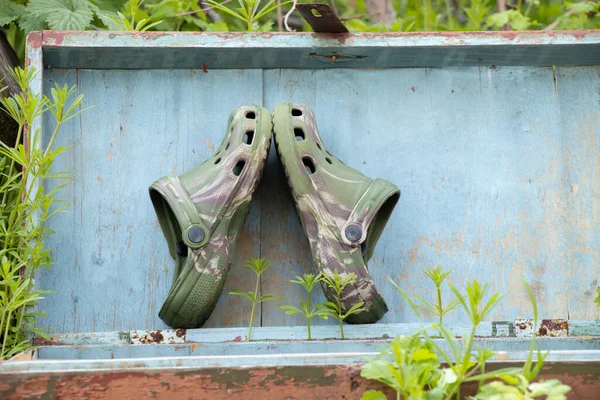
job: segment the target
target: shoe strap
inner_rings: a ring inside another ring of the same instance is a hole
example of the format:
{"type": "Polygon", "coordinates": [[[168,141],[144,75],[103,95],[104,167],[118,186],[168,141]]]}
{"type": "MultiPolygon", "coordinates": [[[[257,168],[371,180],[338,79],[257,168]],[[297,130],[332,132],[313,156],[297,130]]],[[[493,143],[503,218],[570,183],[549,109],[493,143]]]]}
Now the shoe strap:
{"type": "Polygon", "coordinates": [[[160,179],[151,186],[159,190],[167,201],[180,226],[182,234],[182,241],[190,248],[197,249],[205,245],[208,241],[210,237],[210,231],[202,220],[193,203],[188,192],[182,184],[177,176],[169,176],[160,179]]]}
{"type": "Polygon", "coordinates": [[[377,212],[388,198],[398,191],[397,187],[388,181],[380,178],[374,180],[361,197],[351,213],[347,221],[342,228],[341,235],[343,242],[354,247],[361,245],[366,239],[367,231],[377,212]]]}

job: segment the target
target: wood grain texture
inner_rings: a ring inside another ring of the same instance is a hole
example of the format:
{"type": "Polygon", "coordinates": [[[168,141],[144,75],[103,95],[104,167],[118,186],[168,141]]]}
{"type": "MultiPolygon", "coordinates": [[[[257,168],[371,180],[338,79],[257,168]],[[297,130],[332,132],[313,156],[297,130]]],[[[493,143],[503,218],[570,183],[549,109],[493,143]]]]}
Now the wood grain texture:
{"type": "Polygon", "coordinates": [[[345,68],[349,67],[380,68],[488,66],[492,65],[531,66],[600,65],[600,31],[524,32],[460,32],[376,33],[326,34],[302,33],[242,33],[142,32],[138,33],[89,31],[85,32],[45,31],[39,46],[44,47],[44,63],[50,68],[166,69],[170,68],[199,69],[204,66],[211,69],[252,68],[345,68]]]}
{"type": "MultiPolygon", "coordinates": [[[[63,194],[73,208],[51,220],[50,227],[58,233],[48,242],[56,261],[52,272],[38,275],[38,287],[55,291],[38,307],[51,315],[44,322],[53,332],[83,332],[165,328],[156,315],[172,280],[172,264],[146,193],[149,183],[164,175],[182,172],[209,156],[220,142],[229,112],[238,105],[257,104],[272,108],[281,101],[308,103],[314,110],[323,140],[333,154],[372,178],[383,177],[399,186],[403,194],[380,240],[370,266],[376,284],[391,308],[381,323],[412,322],[418,321],[387,279],[391,278],[409,291],[431,298],[431,285],[420,271],[424,266],[440,264],[452,270],[451,282],[460,285],[473,278],[491,282],[493,290],[509,294],[492,316],[493,321],[533,316],[520,284],[521,275],[535,287],[541,318],[596,319],[599,315],[591,300],[600,270],[598,255],[600,191],[596,172],[600,169],[598,111],[600,80],[598,67],[490,67],[360,69],[356,68],[282,69],[149,70],[44,70],[44,91],[54,82],[73,84],[86,96],[85,104],[96,106],[65,126],[58,143],[72,147],[56,164],[56,170],[69,170],[74,179],[63,194]]],[[[273,260],[273,268],[263,276],[262,290],[285,298],[285,304],[296,304],[305,297],[302,289],[287,283],[294,276],[312,270],[309,247],[294,211],[276,156],[273,150],[238,246],[232,272],[208,327],[246,326],[249,306],[227,294],[230,288],[252,289],[253,276],[243,268],[243,260],[259,255],[273,260]]],[[[265,303],[257,326],[304,325],[302,318],[284,315],[278,308],[283,302],[265,303]]],[[[466,323],[456,313],[446,317],[449,324],[466,323]]],[[[45,120],[44,133],[52,126],[45,120]]]]}
{"type": "MultiPolygon", "coordinates": [[[[300,357],[301,364],[276,367],[263,365],[250,367],[229,367],[217,366],[206,368],[182,367],[194,357],[183,357],[169,360],[179,362],[176,368],[145,368],[139,360],[128,368],[125,363],[120,363],[116,368],[104,371],[93,368],[50,373],[0,374],[0,396],[6,400],[50,398],[74,398],[83,397],[101,399],[153,398],[171,400],[188,400],[192,392],[195,398],[226,399],[240,399],[257,398],[269,400],[297,398],[318,399],[360,399],[363,393],[368,389],[384,390],[391,399],[393,394],[377,382],[367,380],[361,377],[359,364],[341,364],[338,360],[330,359],[330,365],[315,365],[300,357]]],[[[567,398],[581,400],[596,400],[600,387],[600,367],[598,362],[548,362],[540,374],[540,380],[558,379],[572,388],[567,398]]],[[[514,362],[491,362],[487,365],[490,370],[521,366],[514,362]]],[[[466,396],[475,394],[477,385],[465,385],[461,393],[466,396]]]]}

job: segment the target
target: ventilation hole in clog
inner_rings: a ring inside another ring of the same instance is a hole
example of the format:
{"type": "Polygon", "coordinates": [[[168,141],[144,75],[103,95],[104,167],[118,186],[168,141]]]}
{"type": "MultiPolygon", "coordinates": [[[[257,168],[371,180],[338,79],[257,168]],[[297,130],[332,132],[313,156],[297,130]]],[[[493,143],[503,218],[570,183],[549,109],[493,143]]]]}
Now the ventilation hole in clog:
{"type": "Polygon", "coordinates": [[[302,141],[305,139],[305,135],[303,130],[300,128],[294,128],[294,134],[297,142],[298,141],[302,141]]]}
{"type": "Polygon", "coordinates": [[[229,146],[230,148],[230,143],[228,142],[225,148],[225,150],[228,150],[229,146]]]}
{"type": "Polygon", "coordinates": [[[245,161],[244,160],[240,160],[235,166],[233,170],[233,174],[238,177],[241,173],[245,165],[245,161]]]}
{"type": "Polygon", "coordinates": [[[332,164],[332,162],[330,158],[326,158],[326,161],[330,164],[332,164]]]}
{"type": "Polygon", "coordinates": [[[292,116],[293,116],[297,117],[302,116],[302,111],[298,109],[293,108],[291,112],[292,116]]]}
{"type": "Polygon", "coordinates": [[[316,170],[316,168],[311,158],[307,157],[303,157],[305,158],[302,158],[303,163],[309,175],[314,173],[316,170]]]}
{"type": "Polygon", "coordinates": [[[222,158],[217,158],[219,159],[215,160],[214,164],[216,165],[220,163],[221,159],[222,158]]]}
{"type": "Polygon", "coordinates": [[[253,140],[254,132],[254,131],[250,130],[252,131],[247,131],[244,136],[243,141],[244,144],[251,145],[253,140]]]}
{"type": "Polygon", "coordinates": [[[245,116],[246,116],[247,119],[256,119],[256,115],[255,112],[251,111],[249,112],[247,112],[245,116]]]}
{"type": "Polygon", "coordinates": [[[323,150],[322,149],[319,143],[317,142],[316,141],[316,145],[319,150],[323,150]]]}

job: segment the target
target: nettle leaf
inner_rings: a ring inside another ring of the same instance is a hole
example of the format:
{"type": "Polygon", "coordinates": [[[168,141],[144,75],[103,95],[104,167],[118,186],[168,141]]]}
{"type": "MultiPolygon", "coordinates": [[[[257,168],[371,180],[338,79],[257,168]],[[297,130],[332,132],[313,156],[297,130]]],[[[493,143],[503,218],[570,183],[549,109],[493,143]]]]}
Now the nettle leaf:
{"type": "Polygon", "coordinates": [[[92,10],[92,4],[87,0],[31,0],[28,5],[26,12],[39,15],[45,15],[45,20],[51,29],[60,30],[83,30],[89,26],[93,18],[94,14],[92,10]]]}
{"type": "Polygon", "coordinates": [[[14,21],[18,18],[24,13],[25,7],[10,0],[0,0],[0,26],[7,25],[14,21]]]}

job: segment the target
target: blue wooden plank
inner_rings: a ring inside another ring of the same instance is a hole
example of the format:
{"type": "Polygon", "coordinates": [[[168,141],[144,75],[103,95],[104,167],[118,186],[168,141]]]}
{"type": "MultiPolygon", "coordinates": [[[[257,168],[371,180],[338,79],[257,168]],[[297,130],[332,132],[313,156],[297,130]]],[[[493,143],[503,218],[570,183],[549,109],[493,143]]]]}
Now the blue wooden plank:
{"type": "MultiPolygon", "coordinates": [[[[149,184],[165,174],[179,174],[208,157],[221,142],[231,110],[240,105],[257,103],[262,93],[262,71],[211,71],[210,75],[197,71],[111,71],[83,70],[78,72],[78,90],[86,96],[85,104],[95,105],[77,120],[72,120],[62,133],[60,144],[72,144],[69,155],[58,159],[54,169],[70,171],[73,179],[66,194],[66,200],[73,205],[69,212],[56,216],[50,224],[56,233],[49,245],[55,257],[56,268],[50,273],[42,272],[37,276],[41,288],[56,291],[39,307],[52,316],[45,321],[51,330],[57,332],[101,331],[143,328],[167,328],[156,316],[171,283],[173,262],[170,258],[147,193],[149,184]]],[[[226,294],[231,287],[247,289],[250,275],[242,266],[242,261],[259,253],[258,204],[251,211],[235,258],[233,272],[225,288],[226,294]]],[[[233,325],[246,324],[241,317],[247,315],[247,305],[225,295],[215,309],[216,320],[209,321],[207,325],[233,325]]],[[[72,85],[76,70],[58,71],[46,74],[46,84],[54,80],[72,85]]]]}
{"type": "Polygon", "coordinates": [[[372,33],[341,35],[317,35],[310,33],[283,34],[263,33],[222,33],[160,32],[124,33],[95,31],[91,32],[44,32],[44,40],[38,44],[44,48],[45,65],[54,68],[120,68],[133,69],[164,68],[207,68],[211,69],[246,68],[334,68],[437,67],[511,65],[545,66],[562,65],[600,65],[600,33],[595,31],[555,32],[476,32],[404,33],[372,33]]]}
{"type": "MultiPolygon", "coordinates": [[[[598,260],[598,203],[597,170],[599,81],[597,67],[556,68],[506,67],[422,68],[283,70],[138,70],[45,70],[42,77],[46,91],[53,81],[78,85],[78,91],[86,95],[86,104],[96,106],[65,126],[58,144],[72,144],[71,150],[57,161],[56,169],[69,170],[75,179],[63,194],[73,209],[54,218],[49,226],[58,233],[48,242],[56,261],[53,272],[37,275],[40,288],[56,290],[39,307],[51,315],[45,322],[55,332],[83,332],[165,328],[156,315],[170,285],[172,264],[147,197],[148,184],[167,173],[179,173],[208,157],[220,142],[229,111],[242,104],[263,104],[271,108],[280,101],[299,101],[313,106],[325,144],[342,160],[370,176],[387,178],[399,186],[404,193],[379,243],[370,266],[375,282],[391,307],[382,323],[418,321],[386,278],[391,277],[405,289],[433,300],[432,286],[419,271],[423,266],[440,264],[453,270],[451,281],[459,286],[471,278],[492,282],[492,290],[509,293],[491,319],[506,320],[532,316],[518,277],[523,274],[538,296],[541,318],[597,319],[599,315],[591,301],[596,277],[600,275],[598,260]]],[[[305,297],[300,288],[288,285],[289,278],[312,269],[307,241],[297,220],[273,151],[264,178],[237,249],[231,277],[207,327],[246,326],[249,306],[226,294],[230,288],[252,289],[253,275],[246,272],[242,261],[258,254],[274,260],[274,268],[265,275],[262,289],[294,303],[305,297]]],[[[278,308],[281,303],[266,304],[257,325],[272,326],[303,323],[300,318],[283,315],[278,308]]],[[[446,317],[447,324],[460,325],[466,321],[457,312],[446,317]]]]}
{"type": "Polygon", "coordinates": [[[596,289],[600,275],[600,255],[598,245],[600,241],[600,151],[600,74],[598,67],[567,68],[556,67],[556,91],[560,108],[560,124],[563,134],[561,142],[561,150],[562,156],[557,162],[563,189],[561,195],[553,198],[555,217],[554,222],[563,225],[562,235],[556,239],[565,244],[564,249],[557,257],[557,264],[561,272],[559,279],[555,283],[555,290],[562,298],[566,298],[569,318],[578,319],[600,319],[600,309],[593,301],[597,294],[596,289]]]}
{"type": "MultiPolygon", "coordinates": [[[[50,360],[36,359],[32,361],[11,361],[3,363],[0,367],[0,373],[16,373],[20,372],[33,373],[88,371],[126,370],[130,372],[138,368],[178,370],[218,367],[220,368],[259,367],[263,368],[296,365],[304,366],[346,364],[356,364],[363,363],[366,359],[371,358],[377,354],[372,352],[358,353],[333,353],[294,354],[261,354],[226,356],[182,356],[178,354],[174,357],[155,357],[132,359],[92,359],[50,360]]],[[[576,360],[580,363],[587,363],[591,366],[597,364],[600,354],[600,350],[557,350],[550,353],[546,361],[550,365],[553,361],[576,360]]],[[[488,363],[493,366],[496,362],[516,361],[521,362],[527,359],[527,351],[498,352],[488,363]]]]}
{"type": "MultiPolygon", "coordinates": [[[[298,315],[287,315],[278,308],[283,304],[299,306],[300,301],[306,301],[306,291],[298,285],[290,283],[290,280],[307,273],[315,273],[308,241],[298,218],[280,162],[278,158],[273,144],[272,146],[262,184],[262,206],[265,211],[261,216],[261,251],[263,256],[272,260],[273,269],[263,278],[263,289],[285,300],[281,302],[269,302],[263,304],[263,322],[267,325],[306,325],[305,317],[298,315]]],[[[315,106],[316,94],[315,83],[317,72],[313,70],[285,70],[265,70],[263,77],[264,81],[264,105],[272,111],[278,103],[291,102],[315,106]]],[[[316,287],[311,294],[314,305],[326,300],[320,287],[316,287]]],[[[312,318],[312,325],[335,324],[334,320],[324,320],[320,318],[312,318]]]]}
{"type": "MultiPolygon", "coordinates": [[[[208,346],[189,344],[173,344],[122,346],[45,346],[37,349],[39,360],[90,360],[113,359],[137,359],[157,357],[212,356],[278,355],[301,354],[371,354],[378,353],[388,347],[389,341],[383,340],[330,340],[326,341],[301,341],[281,342],[275,341],[265,342],[213,343],[208,346]]],[[[580,352],[579,357],[569,358],[573,361],[579,360],[583,352],[593,352],[596,356],[600,355],[600,339],[582,339],[550,338],[538,340],[538,345],[541,351],[551,350],[551,356],[555,351],[564,350],[575,352],[580,352]]],[[[494,339],[479,338],[474,341],[474,345],[495,350],[497,352],[504,352],[499,357],[504,358],[508,352],[517,352],[526,358],[526,353],[530,346],[530,341],[516,338],[494,339]]],[[[450,348],[447,343],[440,339],[434,339],[438,346],[447,354],[451,354],[450,348]]],[[[240,361],[238,366],[244,364],[240,361]]],[[[366,357],[361,360],[366,361],[366,357]]]]}

